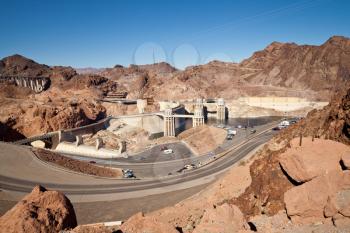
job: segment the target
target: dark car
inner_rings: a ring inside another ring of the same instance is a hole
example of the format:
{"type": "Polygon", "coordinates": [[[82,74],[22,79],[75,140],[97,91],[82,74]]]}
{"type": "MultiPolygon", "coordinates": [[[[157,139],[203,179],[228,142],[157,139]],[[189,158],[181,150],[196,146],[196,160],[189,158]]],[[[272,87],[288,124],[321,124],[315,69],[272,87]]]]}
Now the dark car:
{"type": "Polygon", "coordinates": [[[133,170],[129,169],[125,169],[127,170],[122,170],[123,176],[125,178],[136,178],[136,177],[133,172],[133,170]]]}

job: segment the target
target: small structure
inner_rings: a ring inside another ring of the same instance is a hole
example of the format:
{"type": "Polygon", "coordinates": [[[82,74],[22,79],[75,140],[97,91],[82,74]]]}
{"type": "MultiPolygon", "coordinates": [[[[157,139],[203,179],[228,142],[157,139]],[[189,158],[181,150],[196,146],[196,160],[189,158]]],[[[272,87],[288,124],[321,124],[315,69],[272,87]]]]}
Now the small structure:
{"type": "Polygon", "coordinates": [[[121,141],[119,144],[119,153],[121,154],[126,151],[126,141],[121,141]]]}
{"type": "Polygon", "coordinates": [[[200,126],[204,124],[204,120],[203,105],[203,100],[201,99],[197,99],[194,109],[194,115],[192,120],[193,126],[194,127],[200,126]]]}
{"type": "Polygon", "coordinates": [[[140,114],[142,114],[146,111],[144,111],[147,105],[147,100],[145,99],[137,99],[137,107],[140,114]]]}
{"type": "Polygon", "coordinates": [[[76,135],[76,138],[75,145],[78,146],[82,144],[83,144],[83,139],[81,135],[76,135]]]}
{"type": "Polygon", "coordinates": [[[173,115],[172,110],[173,109],[169,108],[165,110],[164,121],[164,136],[170,136],[174,137],[175,135],[175,123],[173,115]]]}
{"type": "Polygon", "coordinates": [[[217,119],[221,121],[221,120],[225,120],[226,116],[225,107],[225,103],[223,98],[219,98],[217,101],[217,119]]]}
{"type": "Polygon", "coordinates": [[[30,143],[33,147],[38,148],[45,148],[45,142],[44,142],[41,140],[37,140],[35,141],[34,141],[30,143]]]}
{"type": "Polygon", "coordinates": [[[103,146],[103,142],[101,138],[96,138],[96,147],[95,145],[96,150],[98,150],[103,146]]]}

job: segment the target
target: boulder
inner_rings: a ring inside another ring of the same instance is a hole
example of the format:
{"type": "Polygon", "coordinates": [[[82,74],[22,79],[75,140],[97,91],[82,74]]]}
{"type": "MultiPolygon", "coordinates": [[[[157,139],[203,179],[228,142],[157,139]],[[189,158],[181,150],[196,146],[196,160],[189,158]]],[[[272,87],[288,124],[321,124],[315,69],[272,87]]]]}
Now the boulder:
{"type": "Polygon", "coordinates": [[[40,186],[36,186],[31,193],[26,196],[11,209],[0,218],[0,232],[4,232],[8,233],[13,232],[58,232],[61,230],[68,229],[76,227],[77,223],[76,216],[72,205],[68,198],[60,192],[56,191],[49,191],[40,186]]]}
{"type": "Polygon", "coordinates": [[[142,212],[138,212],[140,213],[134,215],[130,218],[123,224],[122,223],[121,230],[122,232],[143,233],[161,233],[165,232],[170,233],[178,233],[178,231],[170,224],[158,221],[157,219],[149,216],[144,216],[142,212]]]}
{"type": "Polygon", "coordinates": [[[200,223],[196,227],[193,233],[209,233],[214,232],[227,233],[243,231],[245,230],[244,227],[245,224],[242,212],[236,206],[225,203],[225,204],[208,209],[206,209],[202,219],[200,223]]]}
{"type": "Polygon", "coordinates": [[[284,171],[295,181],[300,183],[308,181],[316,177],[327,173],[333,171],[341,171],[342,169],[341,164],[340,166],[341,155],[348,153],[350,154],[350,150],[349,147],[341,143],[329,140],[315,139],[313,142],[311,138],[304,138],[302,146],[298,146],[299,138],[296,138],[291,141],[291,148],[281,155],[279,159],[281,165],[284,171]]]}
{"type": "Polygon", "coordinates": [[[317,177],[308,182],[288,190],[284,195],[284,201],[288,216],[296,223],[307,223],[324,222],[326,217],[333,217],[340,213],[343,217],[350,216],[350,171],[333,171],[317,177]]]}
{"type": "Polygon", "coordinates": [[[349,170],[350,170],[350,153],[346,153],[342,155],[341,158],[342,163],[344,167],[345,168],[349,170]]]}

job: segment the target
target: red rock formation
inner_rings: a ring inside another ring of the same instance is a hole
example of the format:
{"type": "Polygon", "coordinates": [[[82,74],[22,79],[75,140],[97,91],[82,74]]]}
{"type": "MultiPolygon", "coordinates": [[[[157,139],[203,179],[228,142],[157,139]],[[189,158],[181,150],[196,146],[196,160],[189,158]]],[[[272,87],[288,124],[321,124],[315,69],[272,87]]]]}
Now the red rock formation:
{"type": "Polygon", "coordinates": [[[296,96],[327,100],[338,90],[349,84],[350,76],[350,40],[344,37],[334,36],[320,46],[302,45],[291,43],[285,43],[273,42],[263,50],[256,52],[249,58],[239,63],[235,63],[214,61],[207,64],[188,67],[183,71],[176,70],[166,63],[139,66],[133,65],[127,68],[120,66],[103,70],[100,74],[118,81],[130,93],[134,92],[139,88],[132,85],[134,80],[147,74],[149,78],[147,87],[145,88],[144,95],[151,96],[157,99],[185,98],[208,97],[216,97],[233,98],[244,95],[257,95],[296,96]]]}
{"type": "Polygon", "coordinates": [[[65,197],[61,192],[53,191],[49,191],[40,186],[36,186],[31,193],[26,196],[11,209],[0,218],[0,232],[9,233],[14,232],[18,233],[23,232],[30,233],[43,232],[41,233],[58,232],[61,230],[74,228],[77,224],[75,213],[72,205],[68,198],[65,197]]]}

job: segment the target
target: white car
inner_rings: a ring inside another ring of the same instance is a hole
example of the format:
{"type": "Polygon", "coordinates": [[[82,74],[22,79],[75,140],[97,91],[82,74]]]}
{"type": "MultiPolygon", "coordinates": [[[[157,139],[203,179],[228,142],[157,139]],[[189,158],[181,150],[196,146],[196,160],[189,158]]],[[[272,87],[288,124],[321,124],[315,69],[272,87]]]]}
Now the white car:
{"type": "Polygon", "coordinates": [[[187,170],[190,170],[195,168],[195,165],[193,164],[188,164],[183,167],[187,170]]]}
{"type": "Polygon", "coordinates": [[[173,153],[173,150],[171,149],[167,149],[162,152],[165,154],[169,154],[173,153]]]}
{"type": "Polygon", "coordinates": [[[229,135],[236,135],[237,133],[237,131],[235,130],[229,129],[228,132],[229,135]]]}

